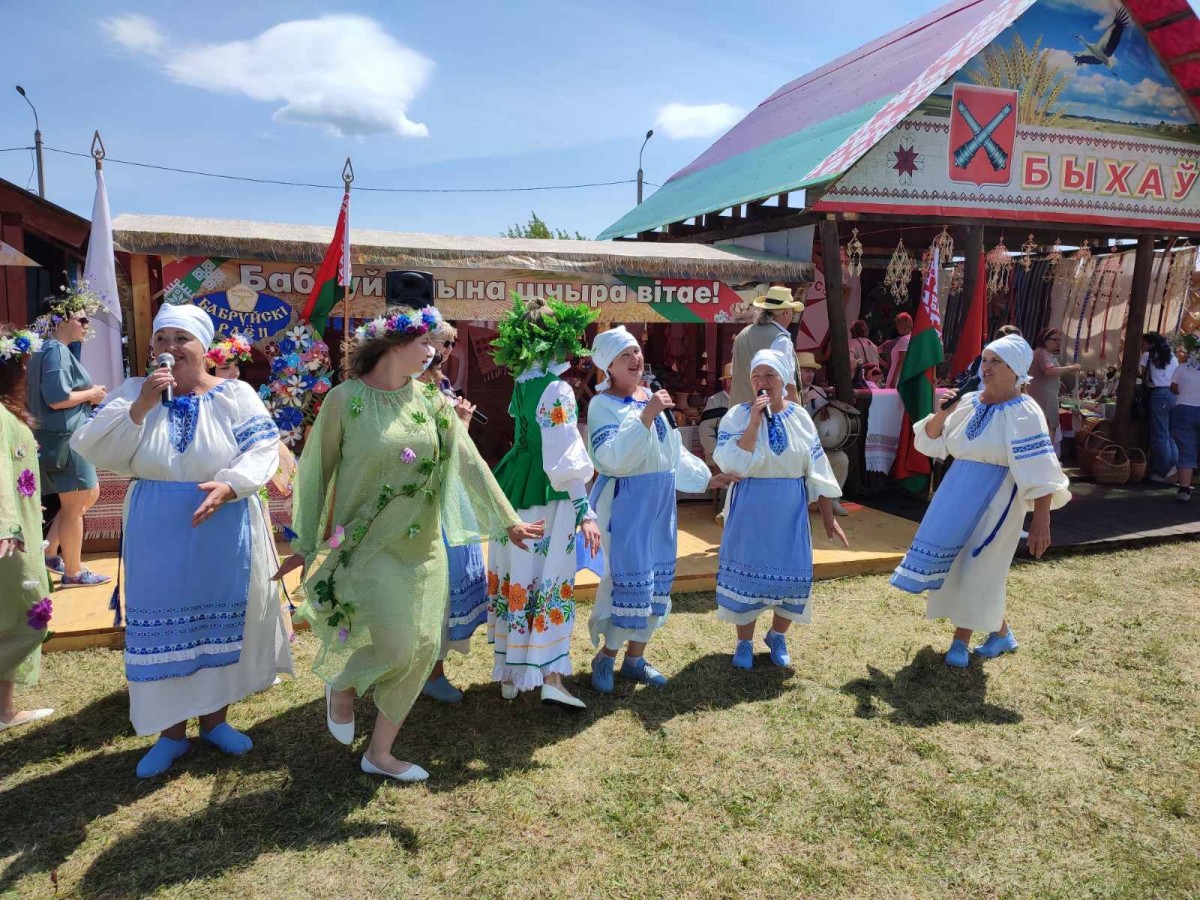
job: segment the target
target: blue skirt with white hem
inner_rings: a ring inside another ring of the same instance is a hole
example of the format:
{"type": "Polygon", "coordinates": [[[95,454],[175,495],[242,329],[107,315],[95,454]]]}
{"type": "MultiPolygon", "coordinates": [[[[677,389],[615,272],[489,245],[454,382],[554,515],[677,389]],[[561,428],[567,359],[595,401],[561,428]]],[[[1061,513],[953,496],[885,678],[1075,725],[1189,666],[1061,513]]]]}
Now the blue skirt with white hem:
{"type": "Polygon", "coordinates": [[[474,543],[460,546],[446,545],[449,570],[449,599],[441,659],[451,649],[464,654],[469,651],[469,643],[476,630],[487,622],[487,597],[486,568],[480,544],[474,543]]]}
{"type": "Polygon", "coordinates": [[[750,623],[768,609],[782,617],[804,623],[811,621],[810,597],[813,577],[813,558],[806,483],[803,478],[747,478],[733,486],[720,551],[716,594],[719,619],[741,625],[750,623]]]}

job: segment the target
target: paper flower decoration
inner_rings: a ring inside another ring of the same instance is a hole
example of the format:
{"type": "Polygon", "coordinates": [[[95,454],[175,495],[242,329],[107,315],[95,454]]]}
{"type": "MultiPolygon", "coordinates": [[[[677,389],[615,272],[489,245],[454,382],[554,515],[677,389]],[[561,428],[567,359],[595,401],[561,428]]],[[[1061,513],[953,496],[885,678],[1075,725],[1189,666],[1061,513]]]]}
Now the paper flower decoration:
{"type": "Polygon", "coordinates": [[[24,469],[18,477],[17,487],[21,495],[27,498],[33,496],[37,488],[36,477],[34,473],[29,469],[24,469]]]}
{"type": "Polygon", "coordinates": [[[52,603],[50,597],[44,597],[32,606],[27,612],[27,624],[32,628],[36,630],[45,630],[50,622],[52,615],[52,603]]]}
{"type": "Polygon", "coordinates": [[[343,526],[338,525],[334,528],[328,543],[331,548],[336,549],[340,547],[344,541],[345,537],[345,530],[343,526]]]}

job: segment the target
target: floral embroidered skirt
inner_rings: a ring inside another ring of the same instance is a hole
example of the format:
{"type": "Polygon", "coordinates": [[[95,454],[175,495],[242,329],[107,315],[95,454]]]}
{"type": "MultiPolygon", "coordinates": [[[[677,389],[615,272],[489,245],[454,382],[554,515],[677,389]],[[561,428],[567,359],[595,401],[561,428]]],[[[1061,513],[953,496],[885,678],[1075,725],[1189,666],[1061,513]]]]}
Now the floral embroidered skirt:
{"type": "Polygon", "coordinates": [[[490,543],[487,581],[488,601],[488,641],[494,645],[493,680],[510,682],[523,692],[540,687],[546,674],[571,675],[570,643],[575,617],[574,583],[576,571],[576,540],[575,509],[570,501],[562,500],[545,505],[517,511],[525,523],[545,520],[545,536],[525,550],[516,549],[506,538],[490,543]]]}

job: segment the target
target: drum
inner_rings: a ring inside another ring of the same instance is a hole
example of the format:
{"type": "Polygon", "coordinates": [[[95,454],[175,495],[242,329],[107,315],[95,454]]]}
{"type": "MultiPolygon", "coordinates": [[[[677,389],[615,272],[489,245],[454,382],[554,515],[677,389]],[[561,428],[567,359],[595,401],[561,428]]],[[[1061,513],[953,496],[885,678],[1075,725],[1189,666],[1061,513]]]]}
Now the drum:
{"type": "Polygon", "coordinates": [[[819,410],[814,417],[821,445],[827,451],[843,450],[852,445],[858,439],[861,429],[861,415],[856,408],[836,401],[830,401],[829,404],[819,410]]]}

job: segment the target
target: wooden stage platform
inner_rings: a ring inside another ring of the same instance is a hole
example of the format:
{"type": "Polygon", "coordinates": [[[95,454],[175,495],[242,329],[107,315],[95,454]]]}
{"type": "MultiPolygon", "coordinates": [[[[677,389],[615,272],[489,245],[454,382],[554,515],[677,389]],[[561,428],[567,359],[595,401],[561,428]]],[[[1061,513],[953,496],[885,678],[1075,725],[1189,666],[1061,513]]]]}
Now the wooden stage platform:
{"type": "MultiPolygon", "coordinates": [[[[916,524],[907,519],[847,502],[851,515],[839,519],[851,543],[851,550],[836,546],[825,537],[818,515],[809,517],[814,531],[815,578],[821,580],[864,574],[888,574],[900,560],[915,532],[916,524]]],[[[123,648],[124,629],[113,625],[113,613],[108,607],[113,585],[57,591],[53,594],[54,613],[50,628],[56,634],[44,649],[48,652],[96,647],[123,648]]],[[[715,520],[713,506],[706,502],[686,502],[679,505],[679,554],[674,592],[679,593],[714,590],[722,526],[715,520]]],[[[102,574],[116,575],[116,553],[90,555],[85,561],[89,568],[102,574]]],[[[577,598],[585,602],[593,600],[598,579],[592,572],[581,572],[577,584],[577,598]]],[[[288,579],[288,588],[295,587],[296,575],[288,579]]]]}

